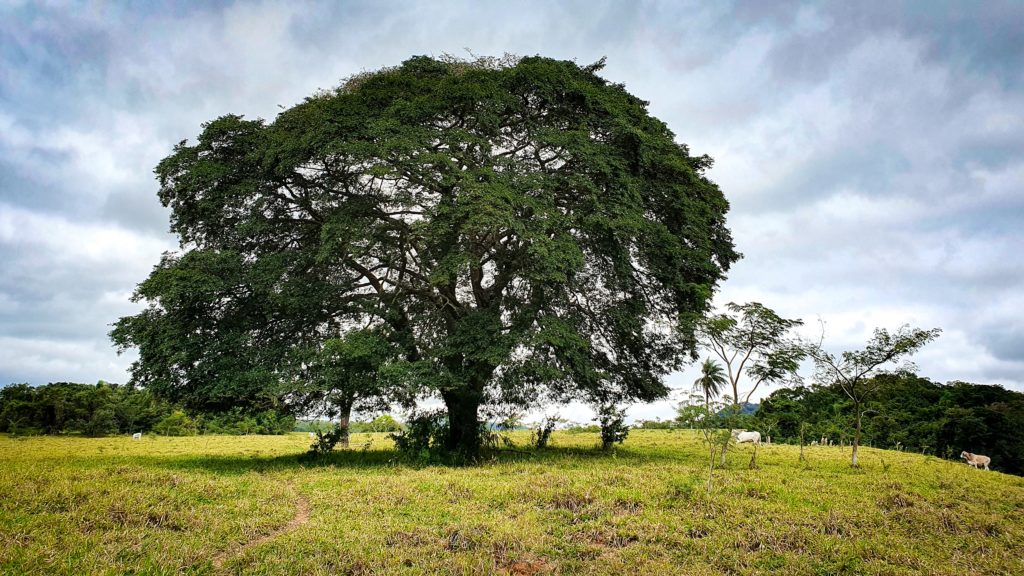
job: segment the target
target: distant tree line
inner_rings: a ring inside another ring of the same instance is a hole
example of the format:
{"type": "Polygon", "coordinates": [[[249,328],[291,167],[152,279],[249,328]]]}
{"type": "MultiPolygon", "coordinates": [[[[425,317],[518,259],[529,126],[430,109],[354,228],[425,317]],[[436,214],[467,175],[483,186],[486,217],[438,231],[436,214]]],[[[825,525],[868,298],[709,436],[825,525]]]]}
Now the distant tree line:
{"type": "MultiPolygon", "coordinates": [[[[863,410],[862,443],[879,448],[906,450],[955,459],[963,450],[992,457],[994,468],[1013,474],[1024,474],[1024,437],[1019,432],[1024,429],[1024,394],[997,386],[954,382],[943,385],[908,372],[878,375],[873,380],[877,390],[866,402],[863,410]]],[[[769,434],[775,442],[799,443],[802,425],[806,443],[825,437],[835,443],[848,444],[852,441],[854,412],[851,401],[836,384],[783,388],[775,391],[762,402],[749,427],[769,434]]]]}
{"type": "Polygon", "coordinates": [[[180,436],[206,433],[215,434],[281,434],[291,431],[295,425],[295,418],[286,412],[269,407],[246,411],[236,408],[219,412],[187,412],[146,390],[135,386],[101,382],[94,384],[61,382],[38,386],[15,384],[0,388],[0,432],[17,435],[38,434],[79,434],[93,437],[141,432],[180,436]]]}
{"type": "MultiPolygon", "coordinates": [[[[397,432],[404,429],[404,425],[389,414],[383,414],[369,420],[357,420],[350,423],[348,427],[348,433],[368,433],[397,432]]],[[[336,427],[337,423],[328,419],[314,419],[312,420],[300,420],[296,422],[294,430],[300,432],[325,432],[336,427]]]]}

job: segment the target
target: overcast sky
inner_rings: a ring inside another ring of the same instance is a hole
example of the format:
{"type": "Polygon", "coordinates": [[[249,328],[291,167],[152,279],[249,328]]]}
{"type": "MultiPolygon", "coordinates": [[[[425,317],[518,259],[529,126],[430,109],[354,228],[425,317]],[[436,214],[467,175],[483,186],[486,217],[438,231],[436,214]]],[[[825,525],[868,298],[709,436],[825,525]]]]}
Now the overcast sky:
{"type": "MultiPolygon", "coordinates": [[[[920,373],[936,381],[963,380],[1024,390],[1024,36],[1024,2],[837,2],[833,3],[619,2],[301,2],[210,3],[198,11],[178,3],[140,3],[141,8],[0,0],[0,382],[125,381],[132,355],[117,356],[107,337],[111,322],[138,309],[128,297],[165,251],[177,248],[151,171],[179,140],[196,138],[201,123],[228,113],[267,118],[354,73],[396,64],[416,54],[540,55],[589,63],[608,56],[604,76],[642,98],[694,153],[714,156],[712,175],[732,204],[728,222],[744,258],[733,268],[715,303],[760,301],[784,315],[826,325],[826,344],[835,351],[863,345],[874,327],[942,327],[943,336],[915,357],[920,373]]],[[[633,417],[671,416],[669,402],[633,407],[633,417]]],[[[668,380],[685,387],[695,378],[693,368],[668,380]]]]}

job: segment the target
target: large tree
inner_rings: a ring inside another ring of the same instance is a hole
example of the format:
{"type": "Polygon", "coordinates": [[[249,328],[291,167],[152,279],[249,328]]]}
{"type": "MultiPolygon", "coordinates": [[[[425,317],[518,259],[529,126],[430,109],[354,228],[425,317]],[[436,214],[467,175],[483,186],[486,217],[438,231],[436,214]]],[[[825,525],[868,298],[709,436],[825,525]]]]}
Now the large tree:
{"type": "Polygon", "coordinates": [[[418,395],[438,394],[448,410],[448,447],[474,456],[479,444],[478,410],[487,403],[526,404],[538,397],[651,400],[667,394],[661,377],[693,355],[695,323],[706,313],[713,290],[737,257],[725,221],[727,201],[706,175],[711,159],[690,154],[663,123],[647,114],[646,103],[597,75],[602,63],[589,66],[539,57],[466,60],[415,57],[394,68],[360,74],[281,113],[272,123],[229,115],[207,123],[196,144],[181,143],[157,166],[161,201],[172,209],[172,228],[181,238],[182,253],[166,256],[135,297],[149,301],[149,309],[119,322],[112,335],[119,346],[140,348],[133,376],[151,387],[201,402],[261,394],[298,379],[294,349],[315,347],[357,329],[377,328],[399,351],[385,368],[389,382],[401,382],[418,395]]]}

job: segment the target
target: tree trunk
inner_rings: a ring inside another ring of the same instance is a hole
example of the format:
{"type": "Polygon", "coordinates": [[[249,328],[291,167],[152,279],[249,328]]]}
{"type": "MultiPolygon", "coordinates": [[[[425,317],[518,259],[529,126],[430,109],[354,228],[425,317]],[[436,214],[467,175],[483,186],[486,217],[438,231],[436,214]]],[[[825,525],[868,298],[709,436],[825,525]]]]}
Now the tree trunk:
{"type": "Polygon", "coordinates": [[[351,410],[353,403],[352,398],[347,398],[338,402],[337,405],[339,411],[338,416],[338,427],[341,432],[337,446],[347,449],[350,445],[350,435],[349,430],[351,415],[351,410]]]}
{"type": "Polygon", "coordinates": [[[709,455],[709,472],[707,488],[708,495],[712,490],[715,449],[713,441],[713,434],[709,428],[710,408],[710,395],[705,388],[706,396],[706,409],[704,418],[701,422],[703,429],[702,431],[708,444],[710,452],[709,455]]]}
{"type": "Polygon", "coordinates": [[[852,445],[852,467],[858,467],[858,448],[860,443],[861,431],[861,414],[860,403],[855,403],[856,419],[856,425],[855,436],[852,445]]]}
{"type": "Polygon", "coordinates": [[[800,446],[799,461],[802,462],[806,462],[806,458],[804,453],[805,439],[806,423],[801,421],[799,429],[800,446]]]}
{"type": "Polygon", "coordinates": [[[449,427],[446,449],[468,460],[474,460],[479,456],[480,442],[480,427],[478,417],[478,411],[482,398],[482,394],[470,389],[459,389],[442,391],[442,398],[447,408],[449,427]]]}
{"type": "Polygon", "coordinates": [[[707,440],[710,447],[709,462],[709,473],[707,490],[710,495],[712,489],[715,448],[713,442],[713,437],[705,430],[705,439],[707,440]]]}

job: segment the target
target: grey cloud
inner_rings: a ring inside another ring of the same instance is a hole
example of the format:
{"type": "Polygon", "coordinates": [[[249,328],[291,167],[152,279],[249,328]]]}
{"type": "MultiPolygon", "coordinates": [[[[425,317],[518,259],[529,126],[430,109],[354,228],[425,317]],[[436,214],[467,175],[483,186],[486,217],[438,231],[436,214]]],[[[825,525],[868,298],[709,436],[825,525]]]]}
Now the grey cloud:
{"type": "Polygon", "coordinates": [[[1017,323],[1012,325],[994,327],[990,327],[988,332],[982,337],[982,341],[987,349],[991,351],[997,359],[1024,364],[1024,324],[1017,323]]]}
{"type": "MultiPolygon", "coordinates": [[[[24,380],[122,378],[130,358],[114,356],[105,336],[108,323],[133,309],[123,298],[157,261],[161,250],[175,248],[151,171],[177,140],[196,137],[201,123],[228,112],[268,118],[320,88],[330,88],[352,73],[398,63],[414,54],[541,54],[588,63],[608,55],[605,76],[651,102],[651,107],[696,154],[711,153],[718,161],[711,173],[733,204],[730,223],[745,260],[736,265],[718,300],[759,300],[787,315],[829,321],[831,343],[840,349],[860,346],[875,326],[912,322],[947,330],[917,361],[923,374],[940,380],[963,379],[1024,387],[1020,350],[1022,317],[1015,298],[1024,283],[1019,229],[1024,208],[1024,66],[1021,3],[811,3],[539,2],[511,5],[488,3],[311,3],[205,3],[201,10],[155,3],[129,9],[110,4],[91,10],[29,6],[0,9],[0,337],[10,352],[0,354],[0,378],[24,380]],[[15,243],[3,230],[28,217],[34,225],[12,229],[26,240],[15,243]],[[60,241],[45,240],[51,225],[60,241]]],[[[637,411],[647,417],[672,412],[667,403],[637,411]]],[[[689,370],[669,378],[683,388],[695,378],[689,370]]]]}
{"type": "Polygon", "coordinates": [[[1024,18],[1024,5],[1014,1],[988,2],[983,6],[955,1],[925,2],[904,0],[892,2],[831,2],[827,3],[767,2],[738,2],[734,12],[725,17],[734,20],[736,28],[742,30],[760,26],[776,29],[792,28],[802,16],[819,20],[821,24],[776,46],[771,59],[774,70],[786,79],[814,82],[822,79],[832,64],[867,35],[892,32],[923,43],[929,61],[953,66],[974,76],[990,76],[1009,86],[1018,86],[1024,73],[1019,64],[1024,58],[1024,30],[1019,24],[1024,18]]]}
{"type": "Polygon", "coordinates": [[[123,227],[136,230],[151,235],[162,235],[169,231],[169,224],[170,210],[165,208],[155,199],[154,189],[129,189],[114,191],[108,195],[101,210],[101,218],[123,227]]]}

